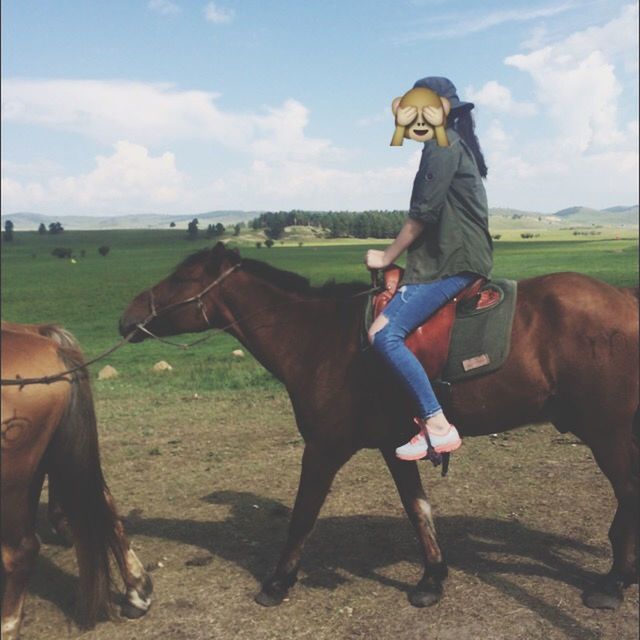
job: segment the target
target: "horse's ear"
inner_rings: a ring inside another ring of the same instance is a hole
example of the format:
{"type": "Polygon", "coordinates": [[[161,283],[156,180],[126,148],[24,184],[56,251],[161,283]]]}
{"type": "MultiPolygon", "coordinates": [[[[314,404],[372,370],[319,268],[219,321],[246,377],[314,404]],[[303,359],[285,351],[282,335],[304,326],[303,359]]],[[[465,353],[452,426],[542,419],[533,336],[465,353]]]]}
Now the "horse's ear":
{"type": "Polygon", "coordinates": [[[240,260],[240,255],[238,249],[229,248],[222,242],[218,242],[215,246],[211,248],[210,252],[209,267],[207,268],[219,269],[224,262],[226,261],[232,264],[237,264],[240,260]]]}

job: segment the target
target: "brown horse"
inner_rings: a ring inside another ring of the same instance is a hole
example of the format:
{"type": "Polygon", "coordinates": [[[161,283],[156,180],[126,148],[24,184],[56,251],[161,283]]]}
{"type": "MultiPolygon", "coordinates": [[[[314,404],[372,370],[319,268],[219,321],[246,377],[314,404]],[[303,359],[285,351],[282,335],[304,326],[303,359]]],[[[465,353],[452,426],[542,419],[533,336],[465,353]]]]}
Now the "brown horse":
{"type": "MultiPolygon", "coordinates": [[[[82,626],[93,626],[98,616],[111,613],[109,590],[112,583],[111,554],[115,559],[128,591],[121,612],[128,617],[141,617],[150,606],[151,580],[128,543],[112,497],[105,483],[100,464],[96,419],[89,380],[83,368],[49,384],[2,385],[2,400],[1,535],[3,582],[2,607],[2,638],[18,638],[27,583],[40,547],[35,531],[36,511],[45,476],[49,478],[50,497],[57,505],[50,513],[55,515],[54,523],[60,530],[67,521],[76,551],[80,580],[78,603],[78,620],[82,626]]],[[[84,361],[73,336],[55,325],[22,325],[2,322],[2,380],[51,376],[82,365],[84,361]]]]}
{"type": "MultiPolygon", "coordinates": [[[[262,605],[279,604],[295,581],[303,544],[313,526],[337,471],[360,448],[379,448],[397,486],[402,502],[419,537],[425,568],[423,576],[409,597],[414,606],[428,606],[440,599],[447,568],[437,542],[429,504],[424,493],[416,464],[397,460],[393,449],[414,434],[410,401],[372,351],[361,349],[364,305],[363,286],[336,285],[314,288],[302,277],[241,256],[219,244],[188,257],[169,277],[136,297],[121,317],[120,330],[124,336],[141,324],[158,336],[225,328],[286,386],[305,445],[300,482],[287,541],[273,576],[267,579],[256,599],[262,605]]],[[[599,465],[613,486],[619,505],[609,533],[613,551],[613,568],[584,596],[587,606],[616,608],[622,600],[623,587],[637,580],[637,552],[639,476],[638,419],[638,294],[574,273],[561,273],[520,281],[510,354],[501,370],[453,385],[445,408],[463,436],[488,434],[535,422],[551,422],[562,432],[571,431],[590,446],[599,465]]],[[[147,334],[140,331],[134,340],[141,341],[147,334]]]]}

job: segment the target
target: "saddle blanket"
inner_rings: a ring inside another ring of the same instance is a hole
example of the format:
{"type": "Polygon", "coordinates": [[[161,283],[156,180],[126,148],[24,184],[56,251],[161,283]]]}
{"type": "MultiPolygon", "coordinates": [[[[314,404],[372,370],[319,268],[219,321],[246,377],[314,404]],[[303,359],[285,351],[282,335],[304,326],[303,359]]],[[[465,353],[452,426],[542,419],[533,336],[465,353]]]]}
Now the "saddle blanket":
{"type": "Polygon", "coordinates": [[[441,381],[456,382],[497,370],[505,361],[510,351],[511,335],[517,297],[517,282],[512,280],[491,280],[483,286],[481,290],[492,289],[498,293],[500,299],[496,305],[485,309],[476,309],[473,300],[457,305],[448,357],[441,376],[441,381]]]}

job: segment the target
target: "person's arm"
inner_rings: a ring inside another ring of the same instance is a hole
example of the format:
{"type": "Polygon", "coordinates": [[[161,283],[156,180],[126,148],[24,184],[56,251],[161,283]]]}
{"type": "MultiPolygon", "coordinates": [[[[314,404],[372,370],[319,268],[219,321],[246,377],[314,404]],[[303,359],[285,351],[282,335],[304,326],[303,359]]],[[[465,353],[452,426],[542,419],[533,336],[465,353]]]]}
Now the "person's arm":
{"type": "Polygon", "coordinates": [[[384,250],[368,250],[365,259],[366,266],[370,269],[380,269],[385,268],[394,262],[422,233],[425,225],[422,221],[412,218],[408,218],[393,243],[384,250]]]}

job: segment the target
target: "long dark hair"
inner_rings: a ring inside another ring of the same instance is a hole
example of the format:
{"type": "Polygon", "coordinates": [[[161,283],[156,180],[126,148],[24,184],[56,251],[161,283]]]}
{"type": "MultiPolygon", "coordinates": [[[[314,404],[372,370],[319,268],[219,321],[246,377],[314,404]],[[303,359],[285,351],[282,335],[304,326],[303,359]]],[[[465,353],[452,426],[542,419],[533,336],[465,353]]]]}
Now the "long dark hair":
{"type": "Polygon", "coordinates": [[[487,176],[488,170],[478,139],[475,133],[475,126],[472,114],[470,109],[453,109],[449,117],[449,124],[460,136],[471,150],[475,159],[480,174],[484,179],[487,176]]]}

